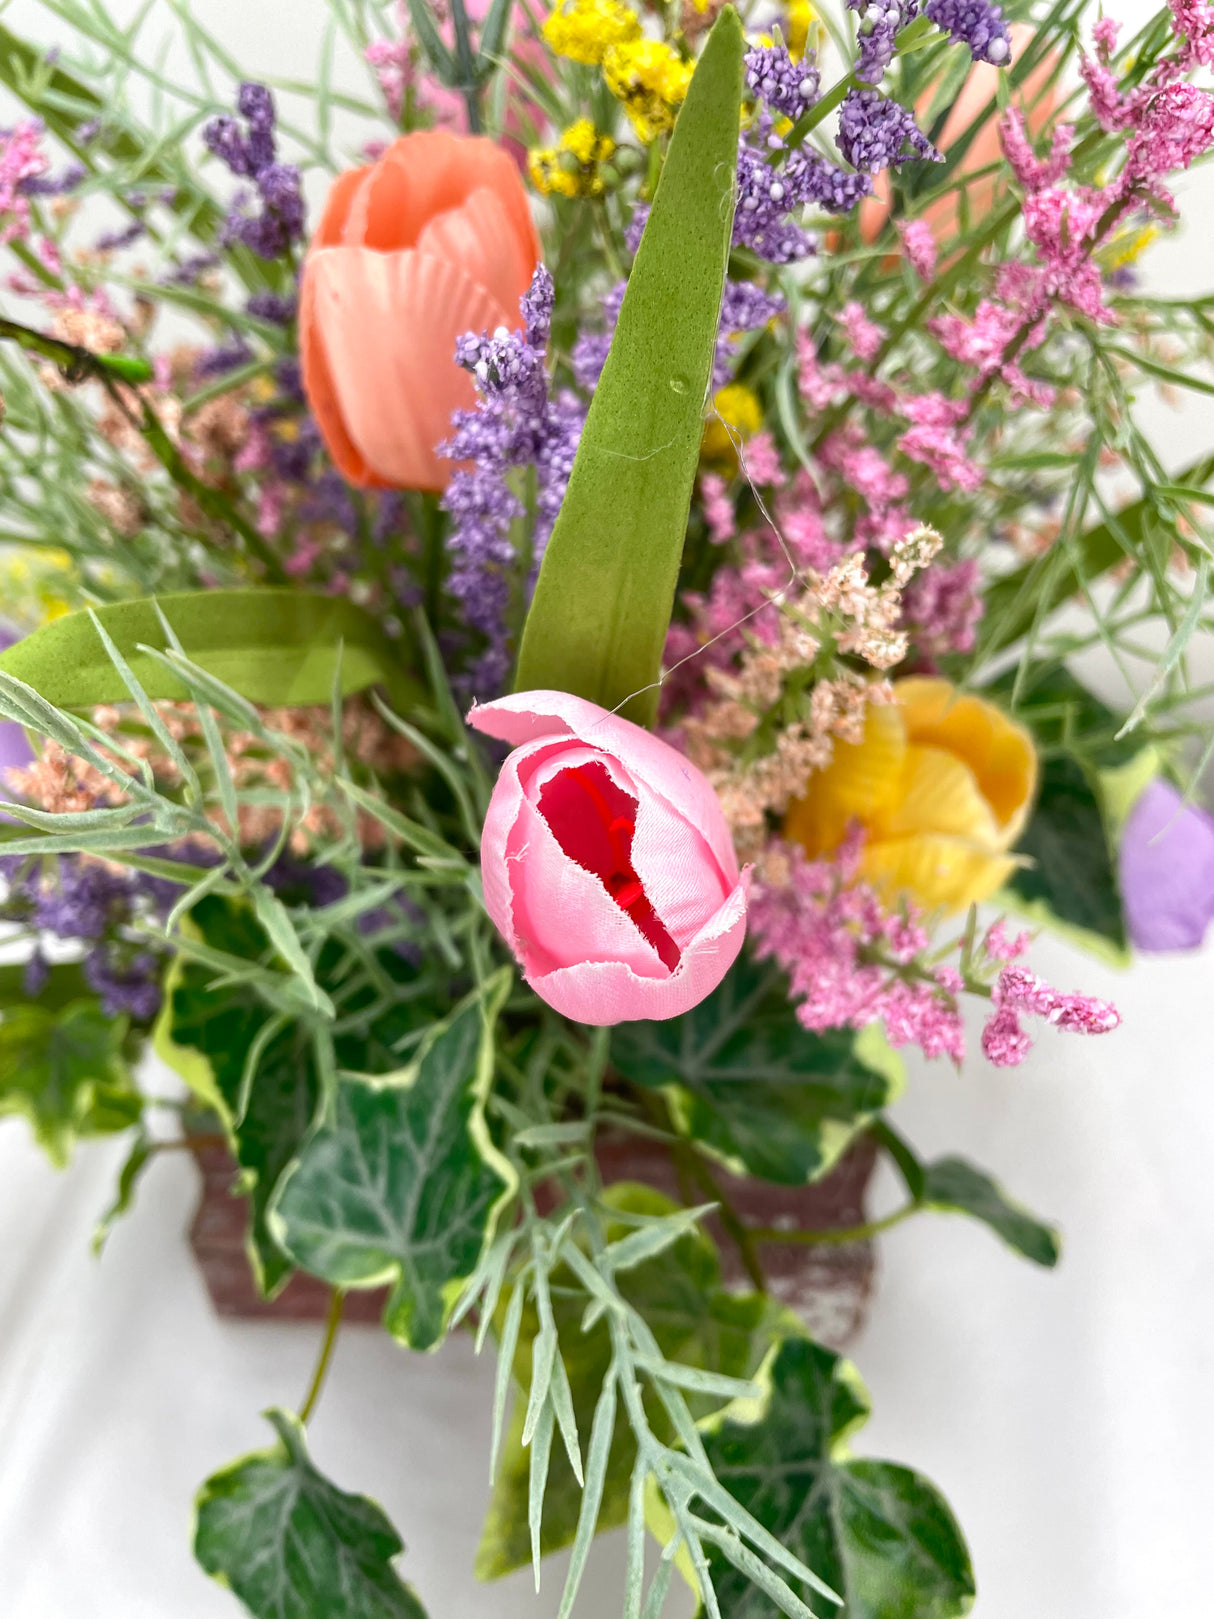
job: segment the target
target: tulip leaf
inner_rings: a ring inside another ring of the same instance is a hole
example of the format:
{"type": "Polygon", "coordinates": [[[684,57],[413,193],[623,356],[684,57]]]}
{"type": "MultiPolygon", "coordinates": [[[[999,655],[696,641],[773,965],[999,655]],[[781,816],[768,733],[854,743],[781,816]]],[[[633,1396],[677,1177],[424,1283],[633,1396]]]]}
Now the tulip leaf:
{"type": "Polygon", "coordinates": [[[202,1569],[231,1590],[256,1619],[425,1619],[425,1612],[411,1588],[403,1583],[391,1564],[403,1550],[401,1539],[380,1508],[367,1498],[342,1491],[316,1469],[307,1452],[302,1426],[296,1417],[276,1409],[265,1413],[279,1440],[272,1448],[242,1457],[208,1478],[198,1495],[194,1553],[202,1569]]]}
{"type": "Polygon", "coordinates": [[[902,1087],[901,1063],[874,1027],[859,1035],[843,1030],[814,1035],[799,1025],[781,974],[770,966],[756,964],[745,953],[716,990],[692,1010],[670,1021],[623,1023],[612,1032],[611,1057],[617,1072],[637,1084],[663,1089],[676,1128],[737,1173],[787,1185],[803,1185],[828,1173],[854,1138],[902,1087]]]}
{"type": "MultiPolygon", "coordinates": [[[[712,1469],[734,1498],[805,1564],[815,1569],[845,1599],[843,1608],[826,1610],[857,1619],[958,1619],[970,1610],[976,1593],[969,1555],[960,1530],[945,1500],[926,1478],[903,1465],[850,1457],[847,1440],[870,1414],[869,1395],[853,1365],[844,1358],[805,1339],[791,1336],[782,1343],[764,1374],[766,1397],[756,1411],[753,1401],[706,1424],[704,1442],[712,1469]]],[[[733,1619],[776,1619],[780,1610],[717,1549],[709,1549],[709,1564],[719,1611],[733,1619]]],[[[801,1599],[812,1604],[814,1592],[792,1585],[801,1599]]]]}
{"type": "Polygon", "coordinates": [[[28,1119],[36,1140],[56,1166],[66,1165],[76,1139],[126,1130],[139,1120],[142,1103],[121,1052],[127,1020],[107,1017],[95,1002],[81,1000],[55,1011],[36,1004],[7,1006],[0,1024],[0,1115],[19,1112],[28,1119]]]}
{"type": "Polygon", "coordinates": [[[588,414],[567,491],[543,560],[522,640],[516,688],[567,690],[645,724],[656,715],[658,678],[682,552],[701,439],[730,240],[744,40],[736,12],[728,6],[716,22],[691,80],[627,287],[610,352],[588,414]]]}
{"type": "Polygon", "coordinates": [[[475,997],[429,1034],[412,1066],[374,1081],[346,1078],[339,1083],[332,1109],[282,1183],[269,1216],[276,1241],[305,1269],[342,1288],[393,1285],[384,1320],[392,1334],[415,1349],[433,1348],[442,1338],[454,1285],[471,1274],[509,1186],[510,1169],[491,1147],[482,1112],[492,1066],[492,1024],[507,981],[502,977],[483,1002],[475,997]]]}
{"type": "Polygon", "coordinates": [[[984,1171],[959,1158],[950,1156],[923,1166],[921,1201],[925,1207],[945,1212],[965,1213],[984,1223],[1015,1251],[1035,1263],[1050,1269],[1057,1264],[1061,1250],[1061,1239],[1057,1230],[1036,1217],[1008,1196],[1001,1186],[984,1171]]]}
{"type": "MultiPolygon", "coordinates": [[[[373,615],[343,597],[268,588],[188,592],[99,606],[92,609],[150,698],[186,700],[190,692],[161,662],[138,649],[143,645],[164,652],[170,645],[156,607],[172,627],[187,657],[251,702],[271,706],[326,705],[332,697],[339,652],[343,695],[382,683],[395,703],[406,703],[412,689],[395,648],[373,615]]],[[[52,620],[0,654],[0,670],[21,680],[57,707],[76,708],[128,700],[131,694],[100,638],[88,609],[52,620]]]]}
{"type": "MultiPolygon", "coordinates": [[[[666,1360],[695,1370],[746,1379],[755,1374],[774,1339],[801,1326],[772,1300],[758,1294],[736,1295],[722,1287],[716,1247],[702,1231],[685,1233],[656,1255],[618,1275],[621,1294],[647,1321],[666,1360]]],[[[528,1298],[512,1367],[518,1388],[476,1560],[478,1578],[496,1578],[532,1561],[528,1504],[531,1455],[522,1438],[531,1380],[533,1347],[540,1326],[534,1303],[528,1298]]],[[[583,1331],[586,1297],[568,1265],[555,1268],[549,1281],[559,1352],[568,1377],[575,1421],[584,1446],[589,1436],[596,1407],[612,1357],[610,1328],[603,1318],[583,1331]]],[[[550,1455],[540,1534],[540,1551],[545,1556],[573,1542],[583,1498],[563,1446],[557,1443],[550,1455]]],[[[627,1418],[619,1412],[611,1438],[597,1527],[600,1532],[625,1522],[637,1445],[627,1418]]],[[[622,1181],[607,1188],[604,1201],[619,1212],[657,1217],[682,1213],[681,1206],[648,1187],[622,1181]]],[[[666,1441],[673,1437],[669,1416],[650,1387],[643,1395],[651,1427],[666,1441]]],[[[722,1398],[693,1393],[688,1397],[694,1415],[706,1416],[723,1404],[722,1398]]],[[[609,1227],[609,1237],[623,1237],[637,1228],[622,1224],[609,1227]]],[[[503,1302],[498,1325],[509,1307],[503,1302]]]]}

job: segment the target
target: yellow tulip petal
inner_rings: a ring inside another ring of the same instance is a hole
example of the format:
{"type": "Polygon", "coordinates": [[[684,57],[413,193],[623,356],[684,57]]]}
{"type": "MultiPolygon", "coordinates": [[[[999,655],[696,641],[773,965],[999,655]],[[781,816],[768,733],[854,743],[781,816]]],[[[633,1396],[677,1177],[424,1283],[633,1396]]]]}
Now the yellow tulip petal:
{"type": "Polygon", "coordinates": [[[1006,856],[990,854],[960,839],[936,835],[923,835],[865,843],[861,859],[861,872],[890,902],[904,894],[928,911],[938,908],[956,912],[985,900],[1003,886],[1015,868],[1015,862],[1006,856]]]}
{"type": "Polygon", "coordinates": [[[1000,827],[1002,846],[1008,848],[1022,829],[1036,786],[1037,762],[1031,736],[993,704],[975,695],[960,695],[949,681],[925,677],[912,677],[895,683],[895,695],[905,719],[909,741],[949,751],[969,766],[1000,827]]]}
{"type": "Polygon", "coordinates": [[[927,834],[947,834],[994,853],[1002,851],[1001,830],[971,768],[954,754],[935,747],[912,745],[908,749],[898,798],[871,819],[872,835],[877,840],[927,834]]]}
{"type": "Polygon", "coordinates": [[[864,741],[858,745],[836,740],[831,765],[812,776],[807,797],[791,804],[784,826],[785,837],[802,845],[812,858],[838,847],[851,820],[856,819],[867,825],[874,814],[897,797],[906,759],[906,731],[899,707],[886,704],[867,707],[864,741]]]}

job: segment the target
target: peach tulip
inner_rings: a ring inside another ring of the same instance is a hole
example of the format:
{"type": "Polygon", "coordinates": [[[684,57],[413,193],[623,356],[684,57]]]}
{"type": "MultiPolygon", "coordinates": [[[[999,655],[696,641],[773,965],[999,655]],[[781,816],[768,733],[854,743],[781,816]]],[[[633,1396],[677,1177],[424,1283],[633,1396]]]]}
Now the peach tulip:
{"type": "Polygon", "coordinates": [[[438,446],[450,437],[452,412],[475,404],[475,383],[454,362],[455,343],[462,334],[518,325],[518,309],[541,253],[519,172],[508,154],[487,139],[426,130],[399,137],[377,163],[343,174],[335,182],[306,260],[301,294],[300,345],[305,391],[327,446],[342,475],[358,486],[443,490],[455,465],[438,454],[438,446]]]}
{"type": "Polygon", "coordinates": [[[738,955],[745,934],[747,877],[739,871],[728,827],[714,789],[681,753],[637,726],[586,700],[558,691],[526,691],[471,709],[469,724],[513,746],[494,788],[482,833],[481,870],[486,908],[536,993],[559,1013],[582,1023],[603,1026],[631,1020],[674,1018],[699,1003],[718,985],[738,955]]]}
{"type": "Polygon", "coordinates": [[[895,683],[895,703],[868,707],[864,740],[857,744],[837,742],[831,765],[812,777],[806,797],[790,806],[784,834],[815,858],[838,847],[853,821],[866,831],[860,871],[892,900],[903,893],[927,909],[959,910],[989,897],[1007,881],[1016,865],[1009,852],[1024,826],[1036,785],[1037,757],[1030,736],[987,699],[961,693],[943,678],[911,677],[895,683]]]}

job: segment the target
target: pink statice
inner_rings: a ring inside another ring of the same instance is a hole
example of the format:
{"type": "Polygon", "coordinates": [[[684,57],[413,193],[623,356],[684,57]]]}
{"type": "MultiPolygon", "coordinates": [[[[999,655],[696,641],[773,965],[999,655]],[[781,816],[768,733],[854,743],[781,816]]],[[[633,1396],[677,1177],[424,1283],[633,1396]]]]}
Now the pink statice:
{"type": "Polygon", "coordinates": [[[952,653],[970,653],[975,645],[976,629],[984,611],[979,564],[974,560],[968,559],[952,564],[937,561],[909,582],[902,592],[902,622],[919,654],[930,662],[952,653]]]}
{"type": "Polygon", "coordinates": [[[962,982],[953,968],[928,965],[929,940],[913,907],[891,912],[858,874],[861,835],[854,831],[830,859],[809,860],[799,848],[780,848],[768,863],[785,880],[755,884],[750,905],[750,931],[758,959],[774,959],[788,975],[799,1022],[816,1034],[832,1028],[860,1029],[880,1019],[892,1046],[918,1045],[928,1057],[947,1056],[959,1065],[964,1055],[964,1033],[956,996],[962,982]]]}
{"type": "Polygon", "coordinates": [[[812,337],[804,330],[797,335],[798,383],[801,399],[812,412],[823,412],[846,395],[843,368],[834,363],[822,364],[812,337]]]}
{"type": "Polygon", "coordinates": [[[1004,154],[1020,185],[1027,191],[1033,192],[1060,181],[1069,169],[1074,126],[1060,123],[1053,131],[1049,156],[1043,160],[1036,156],[1029,137],[1022,112],[1011,106],[1003,116],[999,128],[1004,154]]]}
{"type": "Polygon", "coordinates": [[[802,468],[776,504],[776,523],[797,567],[825,574],[844,554],[845,548],[828,535],[823,517],[821,493],[809,472],[802,468]]]}
{"type": "Polygon", "coordinates": [[[701,504],[709,530],[709,539],[715,546],[724,544],[736,535],[736,519],[733,504],[729,498],[726,480],[718,474],[706,473],[701,474],[700,484],[701,504]]]}
{"type": "Polygon", "coordinates": [[[399,122],[403,109],[406,91],[414,78],[414,72],[410,41],[403,36],[397,39],[382,39],[371,42],[365,49],[364,58],[373,69],[389,113],[394,122],[399,122]]]}
{"type": "Polygon", "coordinates": [[[858,301],[852,300],[845,304],[840,313],[839,319],[848,343],[861,360],[870,361],[877,355],[886,336],[884,329],[868,317],[863,307],[858,301]]]}
{"type": "Polygon", "coordinates": [[[42,149],[43,126],[38,120],[22,120],[9,130],[0,131],[0,245],[29,235],[29,203],[21,188],[24,182],[44,175],[50,167],[49,158],[42,149]]]}
{"type": "MultiPolygon", "coordinates": [[[[1181,37],[1181,72],[1187,72],[1199,66],[1214,67],[1214,7],[1205,0],[1169,0],[1174,32],[1181,37]]],[[[1094,31],[1099,40],[1098,31],[1104,22],[1103,18],[1094,31]]]]}
{"type": "Polygon", "coordinates": [[[962,365],[976,368],[983,375],[999,370],[1003,362],[1003,355],[1016,336],[1022,324],[1022,317],[1018,311],[994,300],[984,299],[979,304],[971,321],[958,314],[950,312],[929,319],[926,325],[948,355],[962,365]]]}
{"type": "Polygon", "coordinates": [[[1019,1020],[1030,1014],[1041,1018],[1060,1030],[1088,1034],[1108,1033],[1117,1028],[1121,1021],[1119,1013],[1108,1001],[1079,994],[1062,994],[1051,987],[1025,966],[1009,964],[1003,967],[992,991],[992,1013],[983,1030],[982,1045],[987,1058],[996,1066],[1014,1066],[1023,1061],[1032,1043],[1019,1020]]]}
{"type": "Polygon", "coordinates": [[[907,260],[918,277],[925,282],[930,282],[935,277],[937,262],[937,245],[930,226],[925,220],[913,220],[901,223],[898,228],[907,260]]]}
{"type": "Polygon", "coordinates": [[[1016,960],[1025,954],[1032,943],[1033,935],[1030,931],[1024,930],[1009,938],[1005,919],[999,918],[988,929],[981,943],[981,953],[986,962],[1004,962],[1016,960]]]}
{"type": "Polygon", "coordinates": [[[753,485],[771,488],[781,487],[786,482],[779,451],[771,431],[763,430],[753,435],[746,443],[740,457],[743,472],[753,485]]]}
{"type": "Polygon", "coordinates": [[[1189,84],[1173,84],[1151,96],[1141,109],[1127,145],[1126,164],[1121,180],[1122,185],[1155,183],[1171,173],[1186,169],[1214,143],[1214,95],[1189,84]]]}
{"type": "Polygon", "coordinates": [[[900,411],[913,424],[897,441],[901,453],[929,467],[943,491],[976,491],[983,482],[983,471],[967,455],[967,446],[972,430],[964,422],[970,408],[968,402],[945,399],[939,392],[907,397],[900,402],[900,411]]]}

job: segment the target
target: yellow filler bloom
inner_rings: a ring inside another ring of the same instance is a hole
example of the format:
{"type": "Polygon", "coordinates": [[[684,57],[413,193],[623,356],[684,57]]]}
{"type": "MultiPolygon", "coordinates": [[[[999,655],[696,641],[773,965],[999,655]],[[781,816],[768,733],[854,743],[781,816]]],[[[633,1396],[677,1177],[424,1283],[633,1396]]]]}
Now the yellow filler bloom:
{"type": "Polygon", "coordinates": [[[619,0],[572,0],[572,3],[554,9],[542,26],[543,36],[555,54],[589,65],[601,64],[608,48],[639,39],[642,35],[638,16],[619,0]]]}
{"type": "Polygon", "coordinates": [[[633,42],[612,45],[603,58],[603,69],[607,85],[612,94],[621,101],[639,139],[647,145],[673,127],[677,108],[685,98],[695,64],[683,60],[671,46],[656,40],[640,39],[633,42]]]}
{"type": "Polygon", "coordinates": [[[905,894],[924,908],[958,911],[993,895],[1006,881],[1016,864],[1008,853],[1023,828],[1035,791],[1038,764],[1030,736],[993,704],[974,695],[960,695],[950,681],[912,676],[894,684],[895,703],[869,706],[862,743],[836,742],[832,764],[812,777],[807,795],[789,808],[784,834],[815,858],[838,848],[851,821],[858,821],[866,832],[861,873],[890,899],[905,894]]]}
{"type": "Polygon", "coordinates": [[[556,194],[572,198],[601,196],[604,191],[604,183],[598,172],[598,165],[610,159],[616,148],[611,137],[597,132],[589,119],[582,119],[566,129],[556,148],[533,148],[528,153],[528,174],[537,190],[546,195],[556,194]]]}

